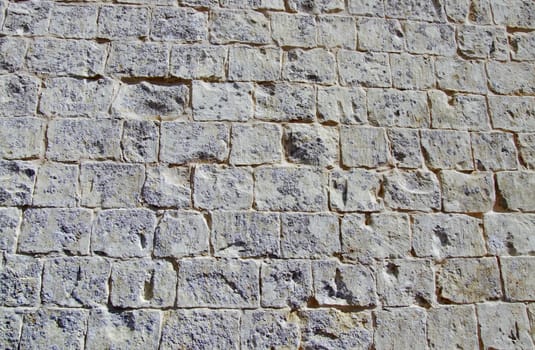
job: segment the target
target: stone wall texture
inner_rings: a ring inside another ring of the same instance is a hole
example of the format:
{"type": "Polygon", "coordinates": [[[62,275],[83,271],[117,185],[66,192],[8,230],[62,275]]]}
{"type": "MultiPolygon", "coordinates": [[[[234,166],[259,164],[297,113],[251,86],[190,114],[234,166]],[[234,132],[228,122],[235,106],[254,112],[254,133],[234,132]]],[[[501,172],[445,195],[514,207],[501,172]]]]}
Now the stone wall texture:
{"type": "Polygon", "coordinates": [[[535,2],[531,0],[188,0],[0,1],[0,349],[534,349],[535,327],[535,2]]]}

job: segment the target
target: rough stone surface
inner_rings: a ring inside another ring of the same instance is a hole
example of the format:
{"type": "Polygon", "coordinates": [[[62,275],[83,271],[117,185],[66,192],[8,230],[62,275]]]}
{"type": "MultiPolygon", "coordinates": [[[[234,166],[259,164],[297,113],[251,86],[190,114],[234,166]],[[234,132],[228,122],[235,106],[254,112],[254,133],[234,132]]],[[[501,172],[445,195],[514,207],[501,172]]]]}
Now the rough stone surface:
{"type": "Polygon", "coordinates": [[[161,219],[155,232],[154,249],[154,255],[160,257],[180,257],[198,255],[206,255],[209,250],[209,240],[210,232],[205,219],[202,214],[196,212],[184,211],[167,211],[161,219]]]}
{"type": "Polygon", "coordinates": [[[418,170],[406,172],[394,171],[386,174],[384,178],[385,180],[385,205],[391,208],[396,209],[430,211],[441,208],[441,196],[438,179],[434,173],[427,171],[418,170]]]}
{"type": "Polygon", "coordinates": [[[380,188],[382,181],[381,176],[375,172],[362,169],[354,169],[347,171],[337,169],[330,172],[329,195],[331,209],[343,212],[351,212],[356,211],[371,212],[380,211],[383,207],[382,201],[379,195],[380,188]]]}
{"type": "Polygon", "coordinates": [[[426,313],[423,308],[411,307],[400,308],[381,310],[375,312],[375,316],[376,330],[374,336],[374,343],[377,349],[395,349],[408,348],[425,349],[427,344],[426,337],[426,313]]]}
{"type": "Polygon", "coordinates": [[[510,210],[517,211],[535,211],[535,197],[531,195],[535,189],[535,173],[524,171],[517,172],[499,172],[496,176],[501,205],[510,210]]]}
{"type": "Polygon", "coordinates": [[[535,251],[535,239],[532,234],[532,229],[535,222],[535,214],[516,214],[494,213],[487,213],[484,217],[484,226],[488,241],[489,253],[496,255],[532,255],[535,251]]]}
{"type": "Polygon", "coordinates": [[[142,192],[144,202],[154,207],[185,208],[190,207],[191,203],[190,169],[183,167],[173,167],[161,165],[157,165],[153,166],[149,165],[146,169],[146,177],[142,192]]]}
{"type": "Polygon", "coordinates": [[[494,185],[494,181],[491,174],[487,172],[477,172],[470,174],[466,174],[450,170],[440,172],[440,177],[442,184],[442,194],[444,211],[449,212],[466,212],[470,213],[490,211],[495,201],[494,185]]]}
{"type": "Polygon", "coordinates": [[[282,308],[288,306],[293,309],[297,309],[305,306],[309,299],[313,294],[311,263],[307,260],[289,259],[291,260],[269,260],[261,264],[261,283],[262,287],[261,306],[268,307],[282,308]]]}
{"type": "Polygon", "coordinates": [[[241,344],[242,348],[271,349],[275,348],[288,349],[298,348],[300,332],[296,317],[284,311],[245,311],[241,320],[241,344]]]}

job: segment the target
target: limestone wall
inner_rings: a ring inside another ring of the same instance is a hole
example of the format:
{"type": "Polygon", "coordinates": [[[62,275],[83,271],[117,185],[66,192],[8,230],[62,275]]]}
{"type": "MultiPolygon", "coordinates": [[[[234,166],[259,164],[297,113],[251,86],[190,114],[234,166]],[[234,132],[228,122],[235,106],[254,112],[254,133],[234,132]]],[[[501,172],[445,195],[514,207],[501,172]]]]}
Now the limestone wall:
{"type": "Polygon", "coordinates": [[[534,349],[535,325],[535,2],[527,0],[218,0],[0,1],[0,349],[534,349]]]}

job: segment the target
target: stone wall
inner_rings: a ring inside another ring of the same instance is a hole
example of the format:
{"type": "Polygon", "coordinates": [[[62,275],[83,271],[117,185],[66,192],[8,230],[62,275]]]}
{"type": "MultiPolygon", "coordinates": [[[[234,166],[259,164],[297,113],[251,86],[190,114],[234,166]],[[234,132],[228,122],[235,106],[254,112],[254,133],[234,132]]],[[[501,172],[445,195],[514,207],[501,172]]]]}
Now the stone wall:
{"type": "Polygon", "coordinates": [[[221,0],[0,1],[0,348],[10,349],[534,349],[535,328],[535,2],[531,0],[221,0]]]}

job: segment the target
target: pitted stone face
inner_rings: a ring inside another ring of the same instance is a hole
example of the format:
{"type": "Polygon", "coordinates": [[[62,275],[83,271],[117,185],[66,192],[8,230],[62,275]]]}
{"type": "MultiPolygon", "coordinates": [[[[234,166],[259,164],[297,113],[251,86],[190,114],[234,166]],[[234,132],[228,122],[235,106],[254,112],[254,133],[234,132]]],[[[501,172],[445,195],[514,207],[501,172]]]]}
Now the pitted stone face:
{"type": "Polygon", "coordinates": [[[535,1],[529,0],[0,0],[0,349],[412,349],[533,349],[535,342],[535,1]]]}

